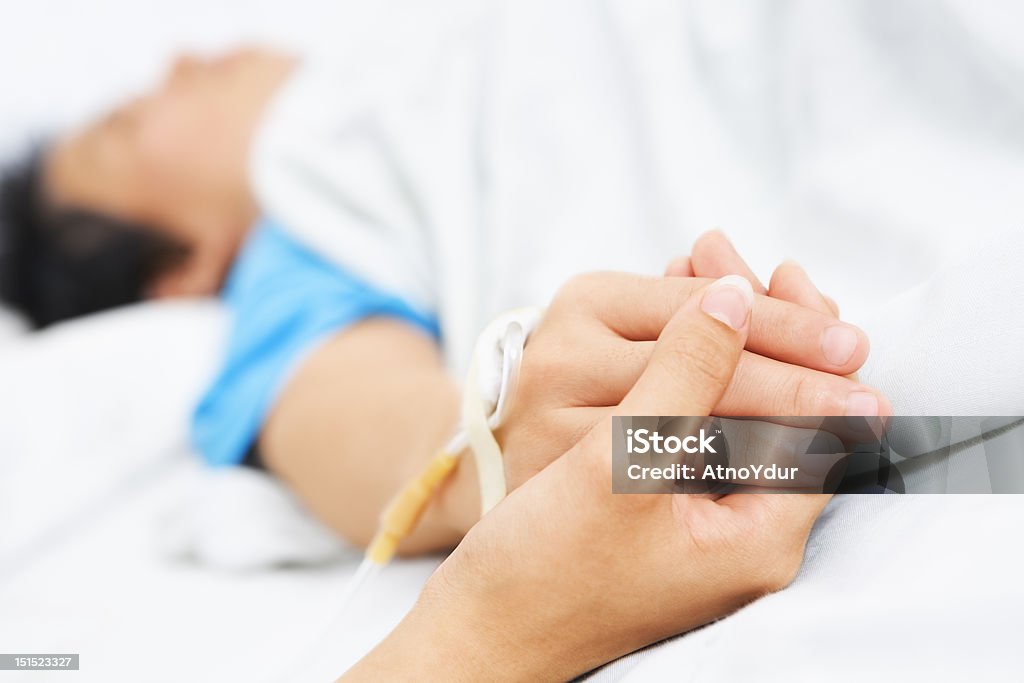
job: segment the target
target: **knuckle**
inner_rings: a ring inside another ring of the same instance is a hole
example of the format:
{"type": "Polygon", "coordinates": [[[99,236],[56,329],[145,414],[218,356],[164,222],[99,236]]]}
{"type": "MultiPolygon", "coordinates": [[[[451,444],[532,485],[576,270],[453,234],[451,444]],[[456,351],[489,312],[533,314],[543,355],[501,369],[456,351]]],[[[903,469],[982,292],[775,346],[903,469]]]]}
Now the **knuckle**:
{"type": "Polygon", "coordinates": [[[610,292],[620,291],[625,276],[621,273],[606,271],[593,271],[575,275],[565,282],[558,291],[552,303],[552,308],[562,313],[576,315],[599,312],[607,306],[605,302],[610,292]]]}
{"type": "Polygon", "coordinates": [[[810,380],[808,376],[802,373],[793,381],[788,393],[789,397],[786,414],[792,416],[797,416],[804,412],[807,401],[808,392],[812,390],[808,387],[810,380]]]}
{"type": "Polygon", "coordinates": [[[568,279],[558,291],[555,298],[556,302],[569,305],[577,305],[581,302],[585,302],[591,299],[595,290],[607,275],[599,272],[586,272],[588,273],[577,274],[568,279]]]}
{"type": "Polygon", "coordinates": [[[586,276],[578,274],[571,277],[562,284],[558,289],[554,297],[552,307],[563,305],[567,302],[574,300],[583,287],[582,279],[586,276]]]}
{"type": "Polygon", "coordinates": [[[817,378],[809,372],[800,372],[792,382],[789,393],[790,397],[787,408],[789,416],[812,415],[827,414],[822,409],[822,388],[817,378]]]}
{"type": "Polygon", "coordinates": [[[788,399],[780,402],[780,408],[789,411],[781,415],[798,416],[826,416],[843,414],[845,398],[853,386],[849,379],[829,375],[812,370],[796,369],[791,377],[779,387],[779,396],[789,395],[788,399]]]}

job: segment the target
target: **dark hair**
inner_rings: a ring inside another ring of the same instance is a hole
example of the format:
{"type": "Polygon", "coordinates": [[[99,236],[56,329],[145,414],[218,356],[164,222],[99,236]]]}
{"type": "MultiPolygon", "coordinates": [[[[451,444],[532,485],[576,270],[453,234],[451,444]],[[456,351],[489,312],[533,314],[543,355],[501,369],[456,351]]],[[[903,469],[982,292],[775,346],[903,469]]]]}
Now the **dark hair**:
{"type": "Polygon", "coordinates": [[[183,257],[186,252],[183,246],[149,229],[81,208],[56,206],[44,187],[42,153],[34,152],[21,162],[3,173],[0,182],[0,300],[24,314],[38,328],[63,320],[134,302],[143,298],[146,286],[157,273],[183,257]]]}

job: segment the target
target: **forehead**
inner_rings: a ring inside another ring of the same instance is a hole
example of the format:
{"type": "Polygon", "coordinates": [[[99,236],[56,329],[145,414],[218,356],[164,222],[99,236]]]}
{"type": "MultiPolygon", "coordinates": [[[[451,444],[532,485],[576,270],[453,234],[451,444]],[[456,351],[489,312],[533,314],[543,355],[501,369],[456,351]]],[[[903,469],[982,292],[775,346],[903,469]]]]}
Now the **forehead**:
{"type": "Polygon", "coordinates": [[[137,215],[137,190],[139,176],[129,132],[109,118],[105,118],[60,137],[47,149],[43,162],[43,185],[48,196],[56,205],[81,207],[131,220],[145,218],[137,215]]]}

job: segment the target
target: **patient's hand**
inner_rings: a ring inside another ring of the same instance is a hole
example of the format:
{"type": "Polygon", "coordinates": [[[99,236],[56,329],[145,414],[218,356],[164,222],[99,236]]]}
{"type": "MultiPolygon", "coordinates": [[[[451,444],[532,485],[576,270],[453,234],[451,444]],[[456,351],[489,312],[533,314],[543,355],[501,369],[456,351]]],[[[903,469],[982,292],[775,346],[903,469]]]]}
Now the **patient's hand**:
{"type": "MultiPolygon", "coordinates": [[[[403,680],[413,676],[423,680],[565,680],[632,650],[715,619],[764,594],[785,587],[796,575],[810,528],[825,502],[826,496],[736,494],[715,500],[687,495],[616,495],[611,492],[611,419],[603,419],[551,465],[506,498],[474,528],[430,580],[416,606],[390,636],[347,675],[344,680],[403,680]]],[[[758,327],[758,310],[748,317],[750,288],[723,287],[719,286],[675,299],[677,313],[657,322],[667,323],[653,352],[648,348],[621,403],[599,413],[706,415],[723,401],[748,332],[758,327]],[[718,323],[716,312],[732,324],[718,323]]],[[[773,307],[762,303],[760,314],[770,315],[773,307]]]]}
{"type": "Polygon", "coordinates": [[[813,284],[800,266],[792,262],[784,262],[774,271],[768,289],[762,284],[724,234],[718,231],[711,231],[701,236],[695,243],[690,256],[674,259],[667,267],[666,276],[716,278],[731,274],[741,275],[750,282],[755,292],[805,307],[839,319],[839,308],[835,301],[821,293],[813,284]]]}
{"type": "MultiPolygon", "coordinates": [[[[637,381],[665,325],[691,292],[709,282],[703,278],[737,274],[749,280],[757,293],[749,337],[735,375],[712,413],[721,416],[813,416],[889,414],[889,403],[879,392],[852,379],[868,355],[868,340],[862,331],[839,321],[831,304],[810,283],[799,267],[785,263],[773,276],[771,292],[765,289],[720,233],[710,233],[697,242],[691,259],[673,262],[668,273],[682,277],[649,278],[617,273],[598,273],[575,277],[560,291],[526,346],[519,386],[506,421],[497,436],[505,454],[507,482],[511,490],[541,470],[584,435],[617,405],[637,381]]],[[[705,360],[698,356],[688,360],[699,365],[705,360]]]]}

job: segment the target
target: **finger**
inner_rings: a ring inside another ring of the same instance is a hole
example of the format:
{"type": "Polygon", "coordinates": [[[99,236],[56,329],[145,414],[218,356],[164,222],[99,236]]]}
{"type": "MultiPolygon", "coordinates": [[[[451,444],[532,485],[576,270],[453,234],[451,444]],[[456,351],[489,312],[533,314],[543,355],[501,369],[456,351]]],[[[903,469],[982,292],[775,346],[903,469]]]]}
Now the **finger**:
{"type": "Polygon", "coordinates": [[[889,416],[892,411],[890,403],[880,391],[851,379],[828,373],[792,365],[752,353],[743,353],[736,372],[716,411],[719,416],[889,416]]]}
{"type": "Polygon", "coordinates": [[[838,304],[833,298],[823,294],[823,296],[829,308],[832,313],[837,319],[840,318],[840,309],[838,304]]]}
{"type": "Polygon", "coordinates": [[[749,282],[740,276],[727,276],[700,290],[687,300],[664,328],[645,370],[617,410],[621,415],[709,415],[731,380],[748,334],[754,295],[749,282]]]}
{"type": "MultiPolygon", "coordinates": [[[[836,320],[831,316],[792,303],[763,296],[755,296],[747,346],[750,351],[782,361],[831,373],[845,375],[855,372],[867,358],[869,345],[866,335],[856,327],[836,320]]],[[[595,318],[622,338],[635,341],[651,341],[657,339],[668,322],[695,289],[706,285],[708,281],[701,278],[648,278],[628,274],[607,273],[574,279],[574,286],[593,289],[584,297],[568,297],[588,320],[595,318]]]]}
{"type": "Polygon", "coordinates": [[[668,265],[665,272],[665,277],[693,277],[693,272],[689,256],[681,256],[673,259],[668,265]]]}
{"type": "Polygon", "coordinates": [[[835,310],[812,282],[802,267],[793,261],[785,261],[773,272],[769,285],[769,296],[803,306],[827,315],[835,316],[835,310]]]}
{"type": "MultiPolygon", "coordinates": [[[[812,282],[802,267],[792,261],[784,261],[775,271],[772,276],[769,287],[769,296],[801,305],[824,314],[839,318],[839,308],[835,301],[823,295],[812,282]]],[[[856,380],[856,373],[849,373],[850,378],[856,380]]]]}
{"type": "Polygon", "coordinates": [[[696,241],[691,252],[691,266],[695,276],[710,278],[718,278],[731,274],[741,275],[749,281],[757,294],[766,294],[767,290],[736,250],[729,239],[720,230],[714,230],[703,234],[696,241]]]}
{"type": "MultiPolygon", "coordinates": [[[[735,374],[713,414],[721,416],[861,416],[875,414],[883,416],[891,415],[891,405],[882,393],[853,379],[777,361],[745,350],[741,355],[735,374]]],[[[595,357],[595,362],[588,366],[587,379],[580,390],[588,406],[615,406],[643,373],[655,348],[655,342],[629,342],[612,337],[595,357]]]]}
{"type": "MultiPolygon", "coordinates": [[[[722,433],[727,445],[724,453],[711,456],[715,464],[725,468],[719,474],[718,482],[726,481],[752,490],[783,491],[824,492],[827,486],[834,484],[834,473],[841,469],[853,445],[862,443],[860,435],[852,442],[844,441],[843,436],[832,432],[831,428],[837,425],[845,430],[845,418],[808,420],[805,424],[791,425],[773,418],[732,420],[716,418],[713,427],[722,433]],[[761,472],[771,473],[761,478],[761,472]]],[[[710,462],[699,454],[695,455],[697,468],[702,469],[710,462]]]]}

